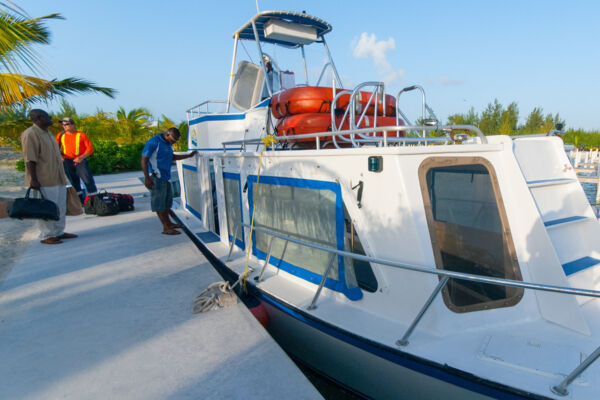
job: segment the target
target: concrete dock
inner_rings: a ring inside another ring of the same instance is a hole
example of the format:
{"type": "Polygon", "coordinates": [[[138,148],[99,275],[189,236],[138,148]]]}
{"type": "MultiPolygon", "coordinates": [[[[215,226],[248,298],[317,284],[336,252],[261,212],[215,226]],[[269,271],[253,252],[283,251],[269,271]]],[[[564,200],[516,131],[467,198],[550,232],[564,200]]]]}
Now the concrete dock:
{"type": "Polygon", "coordinates": [[[33,236],[25,251],[0,283],[0,399],[215,399],[260,398],[313,399],[322,397],[242,304],[200,314],[191,314],[193,299],[210,284],[222,279],[185,234],[174,236],[162,235],[158,218],[149,210],[149,200],[136,172],[96,177],[98,186],[109,191],[134,194],[136,211],[105,217],[87,216],[67,217],[67,231],[80,235],[59,245],[43,245],[33,236]]]}

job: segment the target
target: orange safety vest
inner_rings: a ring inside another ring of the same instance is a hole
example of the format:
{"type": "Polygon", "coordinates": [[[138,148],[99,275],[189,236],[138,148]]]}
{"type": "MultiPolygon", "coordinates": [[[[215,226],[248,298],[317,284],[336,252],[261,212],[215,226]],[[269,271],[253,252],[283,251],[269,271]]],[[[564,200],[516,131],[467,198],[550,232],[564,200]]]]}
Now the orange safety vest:
{"type": "MultiPolygon", "coordinates": [[[[78,131],[76,135],[75,154],[77,156],[79,156],[80,150],[80,141],[81,133],[79,132],[78,131]]],[[[65,144],[65,133],[61,134],[61,149],[64,154],[65,152],[66,147],[65,144]]]]}

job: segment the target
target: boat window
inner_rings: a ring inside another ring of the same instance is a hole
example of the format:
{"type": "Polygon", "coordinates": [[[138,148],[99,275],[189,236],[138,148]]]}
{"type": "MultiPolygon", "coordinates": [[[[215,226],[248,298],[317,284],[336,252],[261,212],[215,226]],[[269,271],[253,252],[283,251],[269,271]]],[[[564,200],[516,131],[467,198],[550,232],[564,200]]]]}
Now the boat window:
{"type": "Polygon", "coordinates": [[[183,164],[182,165],[183,180],[185,197],[185,208],[197,217],[197,218],[202,219],[200,211],[201,209],[201,193],[200,182],[198,174],[198,169],[194,166],[183,164]]]}
{"type": "MultiPolygon", "coordinates": [[[[490,163],[481,157],[456,158],[433,157],[424,161],[421,165],[419,171],[428,223],[437,267],[453,271],[499,278],[517,280],[522,279],[516,258],[516,255],[495,173],[490,163]]],[[[462,280],[450,279],[443,292],[444,301],[450,309],[456,312],[465,312],[511,306],[517,303],[523,295],[523,289],[471,282],[462,280]]]]}
{"type": "Polygon", "coordinates": [[[233,173],[224,173],[223,175],[226,218],[227,220],[227,227],[229,239],[229,243],[233,240],[233,236],[236,235],[236,245],[241,248],[244,248],[243,230],[240,224],[243,222],[241,207],[240,175],[233,173]]]}
{"type": "Polygon", "coordinates": [[[261,100],[260,96],[263,88],[264,80],[264,72],[261,66],[256,65],[246,61],[241,61],[238,66],[231,92],[231,104],[239,110],[244,111],[255,105],[261,100]]]}
{"type": "MultiPolygon", "coordinates": [[[[376,292],[378,287],[378,283],[374,274],[370,263],[365,261],[345,257],[344,259],[346,267],[348,271],[348,276],[354,275],[354,279],[359,287],[364,290],[371,292],[376,292]]],[[[345,251],[362,255],[366,255],[359,237],[356,231],[353,223],[344,204],[345,239],[344,241],[345,251]]]]}
{"type": "MultiPolygon", "coordinates": [[[[255,176],[248,176],[248,193],[251,213],[254,206],[254,225],[260,227],[311,243],[342,250],[344,249],[344,222],[339,183],[261,176],[257,186],[255,176]]],[[[290,242],[286,245],[286,241],[282,239],[274,239],[271,250],[270,263],[318,285],[329,264],[331,253],[317,249],[290,242]]],[[[358,287],[353,273],[345,270],[343,257],[334,256],[333,264],[325,283],[325,287],[345,293],[348,298],[355,300],[362,297],[362,293],[358,287]]],[[[271,236],[255,230],[252,244],[254,253],[258,258],[265,259],[271,236]]]]}

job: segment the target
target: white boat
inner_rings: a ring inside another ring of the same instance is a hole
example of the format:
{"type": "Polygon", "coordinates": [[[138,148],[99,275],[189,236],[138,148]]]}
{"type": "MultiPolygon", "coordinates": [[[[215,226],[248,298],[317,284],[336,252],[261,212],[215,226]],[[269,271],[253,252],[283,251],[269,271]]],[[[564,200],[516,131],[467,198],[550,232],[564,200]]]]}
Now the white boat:
{"type": "Polygon", "coordinates": [[[227,101],[207,101],[188,110],[189,148],[199,150],[199,156],[177,163],[182,191],[180,216],[210,259],[233,280],[241,278],[250,293],[261,301],[269,313],[268,330],[284,349],[310,367],[363,396],[375,398],[503,398],[600,399],[600,336],[599,247],[600,227],[566,155],[560,137],[551,135],[526,137],[486,136],[475,126],[440,126],[419,85],[405,88],[390,102],[382,82],[367,82],[345,92],[324,37],[332,28],[324,20],[302,13],[267,10],[256,15],[234,34],[234,53],[227,101]],[[280,100],[292,91],[310,93],[307,68],[293,75],[262,49],[268,42],[304,55],[304,45],[323,45],[327,60],[322,70],[332,76],[330,100],[323,100],[320,118],[327,116],[332,132],[302,133],[286,127],[293,106],[280,100]],[[399,107],[401,94],[411,90],[421,91],[422,126],[412,125],[399,107]],[[236,60],[239,41],[252,41],[261,64],[236,60]],[[372,120],[388,121],[387,126],[373,129],[372,120]]]}

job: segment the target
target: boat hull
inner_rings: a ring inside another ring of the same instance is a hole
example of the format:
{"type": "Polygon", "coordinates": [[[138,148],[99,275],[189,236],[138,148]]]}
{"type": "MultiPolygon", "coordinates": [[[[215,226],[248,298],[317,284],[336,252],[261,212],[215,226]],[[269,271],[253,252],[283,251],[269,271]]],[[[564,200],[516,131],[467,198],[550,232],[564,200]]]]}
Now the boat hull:
{"type": "Polygon", "coordinates": [[[417,398],[470,399],[521,399],[529,396],[504,391],[500,388],[491,387],[466,377],[453,374],[451,368],[440,366],[425,362],[409,355],[403,356],[401,352],[392,352],[374,343],[347,335],[333,327],[309,319],[288,309],[267,296],[263,295],[261,299],[268,311],[269,317],[268,331],[285,351],[313,369],[342,385],[366,397],[377,399],[413,399],[417,398]]]}
{"type": "MultiPolygon", "coordinates": [[[[365,397],[376,399],[413,399],[417,398],[470,400],[479,399],[548,399],[546,397],[524,392],[498,383],[489,381],[453,368],[426,360],[398,350],[386,347],[362,337],[359,337],[313,317],[309,314],[277,299],[248,282],[248,294],[256,299],[266,308],[269,320],[267,330],[280,346],[294,358],[335,382],[365,397]]],[[[239,279],[239,274],[231,269],[212,253],[196,235],[186,228],[186,233],[216,269],[222,277],[232,283],[239,279]]]]}

